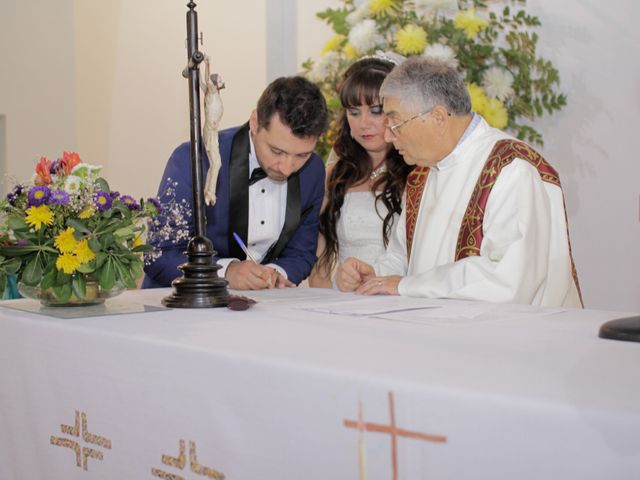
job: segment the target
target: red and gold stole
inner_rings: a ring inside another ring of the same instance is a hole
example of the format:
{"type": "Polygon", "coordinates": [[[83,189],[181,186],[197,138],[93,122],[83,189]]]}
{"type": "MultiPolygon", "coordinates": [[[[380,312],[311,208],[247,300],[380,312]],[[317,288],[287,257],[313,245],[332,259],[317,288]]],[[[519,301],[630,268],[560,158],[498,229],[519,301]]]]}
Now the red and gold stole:
{"type": "Polygon", "coordinates": [[[417,216],[424,188],[430,168],[426,167],[416,166],[408,175],[406,183],[406,228],[407,250],[407,259],[409,259],[411,251],[414,232],[417,220],[417,216]]]}

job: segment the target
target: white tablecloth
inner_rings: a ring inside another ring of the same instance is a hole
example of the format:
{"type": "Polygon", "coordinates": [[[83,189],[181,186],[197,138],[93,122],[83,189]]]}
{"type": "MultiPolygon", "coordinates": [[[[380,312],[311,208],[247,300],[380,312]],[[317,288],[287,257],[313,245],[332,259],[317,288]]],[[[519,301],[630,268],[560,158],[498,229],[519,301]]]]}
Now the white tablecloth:
{"type": "Polygon", "coordinates": [[[638,479],[640,464],[640,344],[599,339],[596,333],[603,322],[626,314],[588,310],[554,310],[519,306],[379,297],[373,298],[313,289],[256,292],[257,305],[243,312],[220,309],[180,309],[142,312],[144,304],[159,307],[170,289],[128,292],[108,302],[109,310],[130,309],[135,313],[61,319],[20,309],[38,305],[28,300],[2,302],[0,310],[0,479],[200,479],[204,478],[251,479],[638,479]]]}

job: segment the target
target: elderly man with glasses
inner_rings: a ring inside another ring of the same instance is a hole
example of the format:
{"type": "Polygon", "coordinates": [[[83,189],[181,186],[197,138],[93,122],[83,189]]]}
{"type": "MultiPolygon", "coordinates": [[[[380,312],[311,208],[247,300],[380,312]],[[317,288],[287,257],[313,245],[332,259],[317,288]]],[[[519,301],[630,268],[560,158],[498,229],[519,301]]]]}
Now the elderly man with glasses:
{"type": "Polygon", "coordinates": [[[582,303],[577,276],[572,258],[563,195],[558,174],[541,156],[528,145],[489,125],[481,116],[471,111],[471,104],[465,85],[456,70],[440,62],[423,58],[412,58],[395,68],[386,78],[380,90],[387,122],[386,139],[392,141],[407,163],[415,166],[407,181],[405,208],[390,241],[386,254],[370,265],[351,257],[339,267],[336,279],[339,290],[368,294],[396,294],[434,298],[452,298],[552,306],[581,307],[582,303]]]}

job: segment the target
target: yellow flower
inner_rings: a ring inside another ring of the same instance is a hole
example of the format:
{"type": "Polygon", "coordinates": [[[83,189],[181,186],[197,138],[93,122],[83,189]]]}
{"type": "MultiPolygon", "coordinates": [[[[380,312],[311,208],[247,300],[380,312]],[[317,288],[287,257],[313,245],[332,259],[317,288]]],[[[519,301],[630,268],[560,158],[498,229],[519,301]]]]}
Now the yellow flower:
{"type": "Polygon", "coordinates": [[[463,29],[469,39],[475,38],[480,30],[484,28],[488,25],[487,21],[476,15],[474,6],[470,8],[459,12],[455,19],[455,25],[459,28],[463,29]]]}
{"type": "Polygon", "coordinates": [[[493,98],[489,99],[486,107],[483,113],[483,116],[488,123],[495,128],[502,129],[506,127],[508,123],[508,113],[502,102],[500,100],[493,98]]]}
{"type": "Polygon", "coordinates": [[[484,116],[484,112],[487,106],[489,100],[483,89],[475,83],[470,83],[472,84],[467,84],[467,88],[471,101],[472,106],[472,110],[477,113],[484,116]]]}
{"type": "Polygon", "coordinates": [[[377,17],[380,17],[385,15],[390,16],[394,15],[398,9],[397,0],[370,0],[368,6],[369,9],[372,14],[377,17]]]}
{"type": "Polygon", "coordinates": [[[81,219],[87,219],[91,217],[95,214],[96,210],[96,206],[91,205],[79,213],[78,217],[81,219]]]}
{"type": "Polygon", "coordinates": [[[68,253],[73,252],[76,247],[78,243],[73,234],[74,232],[74,227],[69,227],[55,237],[54,243],[55,247],[62,253],[68,253]]]}
{"type": "Polygon", "coordinates": [[[136,247],[144,244],[144,242],[141,234],[140,234],[135,237],[134,238],[132,246],[132,248],[134,248],[136,247]]]}
{"type": "Polygon", "coordinates": [[[397,52],[403,55],[408,55],[419,54],[423,52],[427,45],[427,34],[423,28],[409,23],[396,33],[395,39],[397,52]]]}
{"type": "Polygon", "coordinates": [[[340,34],[336,34],[329,40],[325,44],[320,55],[324,55],[329,52],[338,50],[342,44],[346,37],[340,34]]]}
{"type": "Polygon", "coordinates": [[[34,206],[27,208],[26,213],[25,220],[27,224],[35,228],[35,230],[39,230],[43,224],[49,226],[53,224],[54,218],[54,213],[45,205],[41,205],[39,206],[34,206]]]}
{"type": "Polygon", "coordinates": [[[88,244],[88,239],[83,239],[82,241],[78,242],[75,249],[73,253],[77,256],[78,259],[81,264],[87,263],[95,258],[95,253],[91,249],[88,244]]]}
{"type": "Polygon", "coordinates": [[[344,53],[346,58],[350,60],[353,60],[360,56],[360,52],[350,43],[347,43],[344,48],[343,51],[344,53]]]}
{"type": "Polygon", "coordinates": [[[62,271],[67,274],[73,274],[81,264],[77,256],[70,253],[65,253],[57,257],[56,264],[56,268],[62,271]]]}

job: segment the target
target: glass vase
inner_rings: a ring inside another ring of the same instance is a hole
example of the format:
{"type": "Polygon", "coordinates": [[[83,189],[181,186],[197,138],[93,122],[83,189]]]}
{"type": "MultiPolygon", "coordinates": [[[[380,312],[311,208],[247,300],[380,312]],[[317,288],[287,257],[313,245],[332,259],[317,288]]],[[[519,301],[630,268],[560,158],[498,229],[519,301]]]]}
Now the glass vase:
{"type": "Polygon", "coordinates": [[[52,288],[43,289],[37,286],[30,286],[23,283],[18,283],[18,290],[24,297],[39,300],[43,306],[54,307],[70,307],[96,305],[104,303],[106,299],[119,295],[125,288],[116,286],[109,290],[103,289],[95,277],[87,277],[85,280],[85,295],[81,298],[75,295],[73,291],[67,300],[60,300],[55,296],[52,288]]]}

